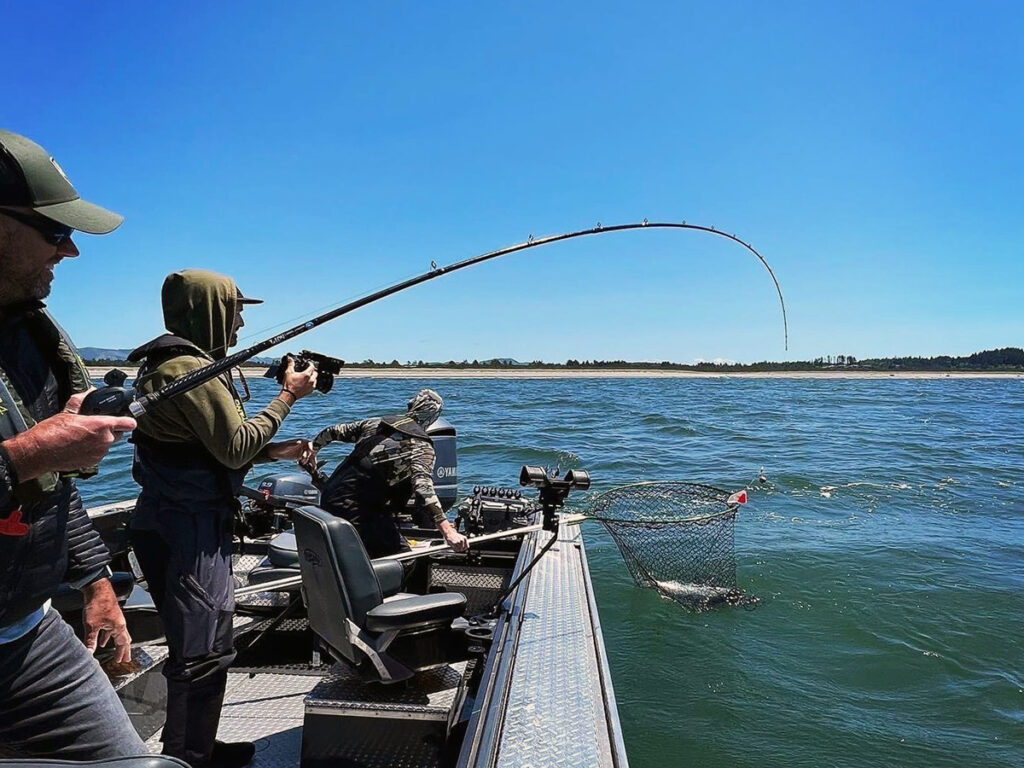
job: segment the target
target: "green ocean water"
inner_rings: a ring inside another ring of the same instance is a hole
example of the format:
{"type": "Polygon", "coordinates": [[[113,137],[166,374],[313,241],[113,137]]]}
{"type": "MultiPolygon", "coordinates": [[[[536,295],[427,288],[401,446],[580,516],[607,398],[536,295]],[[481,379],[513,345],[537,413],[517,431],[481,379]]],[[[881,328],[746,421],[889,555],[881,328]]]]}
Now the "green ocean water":
{"type": "MultiPolygon", "coordinates": [[[[640,480],[679,479],[736,489],[749,484],[763,465],[768,482],[755,486],[735,525],[739,585],[762,599],[755,609],[727,608],[695,615],[632,583],[611,540],[595,522],[584,531],[630,764],[634,768],[658,766],[842,766],[1024,766],[1024,380],[925,380],[643,379],[531,380],[340,380],[331,395],[302,401],[281,434],[307,437],[329,422],[397,411],[417,388],[431,385],[446,398],[445,415],[459,430],[459,479],[464,494],[478,483],[513,485],[523,462],[590,469],[597,491],[640,480]]],[[[132,496],[128,446],[119,445],[97,479],[81,484],[88,502],[102,503],[132,496]]],[[[272,396],[269,381],[252,382],[255,405],[272,396]]]]}

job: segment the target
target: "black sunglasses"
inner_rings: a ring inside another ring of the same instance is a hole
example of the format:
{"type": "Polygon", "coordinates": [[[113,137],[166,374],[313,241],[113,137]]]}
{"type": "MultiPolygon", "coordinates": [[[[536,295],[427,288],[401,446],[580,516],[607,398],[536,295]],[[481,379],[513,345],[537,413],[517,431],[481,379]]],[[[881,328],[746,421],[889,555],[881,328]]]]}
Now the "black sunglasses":
{"type": "Polygon", "coordinates": [[[43,217],[23,213],[6,209],[0,209],[1,213],[34,229],[41,234],[45,241],[51,245],[58,246],[70,238],[74,231],[73,228],[50,220],[43,217]]]}

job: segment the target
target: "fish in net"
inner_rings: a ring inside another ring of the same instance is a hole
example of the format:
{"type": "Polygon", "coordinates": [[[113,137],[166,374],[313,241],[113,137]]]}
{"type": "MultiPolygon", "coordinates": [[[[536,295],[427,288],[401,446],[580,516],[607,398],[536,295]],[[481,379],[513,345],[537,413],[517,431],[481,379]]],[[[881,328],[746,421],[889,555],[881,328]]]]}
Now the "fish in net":
{"type": "Polygon", "coordinates": [[[627,567],[637,584],[655,589],[663,596],[693,610],[702,611],[721,605],[754,605],[758,598],[746,594],[738,587],[734,546],[734,525],[739,506],[747,500],[745,491],[730,493],[707,485],[673,481],[662,481],[627,485],[608,491],[594,498],[586,516],[601,522],[614,541],[627,567]]]}

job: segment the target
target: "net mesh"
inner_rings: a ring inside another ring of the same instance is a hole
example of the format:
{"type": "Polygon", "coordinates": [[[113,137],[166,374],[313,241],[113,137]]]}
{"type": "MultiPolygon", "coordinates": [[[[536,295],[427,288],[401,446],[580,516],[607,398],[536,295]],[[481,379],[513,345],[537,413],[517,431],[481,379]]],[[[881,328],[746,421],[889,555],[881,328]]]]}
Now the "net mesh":
{"type": "Polygon", "coordinates": [[[588,516],[600,521],[612,537],[627,567],[637,584],[655,589],[663,596],[695,611],[707,610],[718,605],[752,605],[758,598],[746,595],[738,588],[734,547],[734,526],[738,505],[727,503],[730,493],[705,485],[681,482],[651,482],[620,487],[604,493],[593,500],[588,516]]]}

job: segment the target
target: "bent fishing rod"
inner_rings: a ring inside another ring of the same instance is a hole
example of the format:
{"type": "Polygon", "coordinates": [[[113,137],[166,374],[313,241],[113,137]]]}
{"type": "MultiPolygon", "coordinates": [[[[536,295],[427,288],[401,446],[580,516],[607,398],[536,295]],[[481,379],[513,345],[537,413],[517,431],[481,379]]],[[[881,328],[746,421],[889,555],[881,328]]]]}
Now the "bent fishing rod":
{"type": "Polygon", "coordinates": [[[141,416],[158,403],[189,391],[208,382],[260,353],[362,307],[417,285],[456,271],[506,255],[557,242],[588,236],[643,229],[678,229],[693,230],[723,237],[737,243],[755,256],[769,273],[779,297],[784,329],[784,345],[788,350],[788,327],[784,300],[779,282],[769,264],[755,248],[735,235],[711,227],[683,222],[650,222],[645,219],[641,222],[603,226],[599,223],[588,229],[537,238],[530,235],[526,241],[440,267],[433,262],[429,271],[377,291],[326,312],[254,345],[184,375],[151,393],[137,398],[128,390],[119,386],[105,386],[90,392],[83,401],[80,413],[88,415],[122,415],[141,416]]]}

